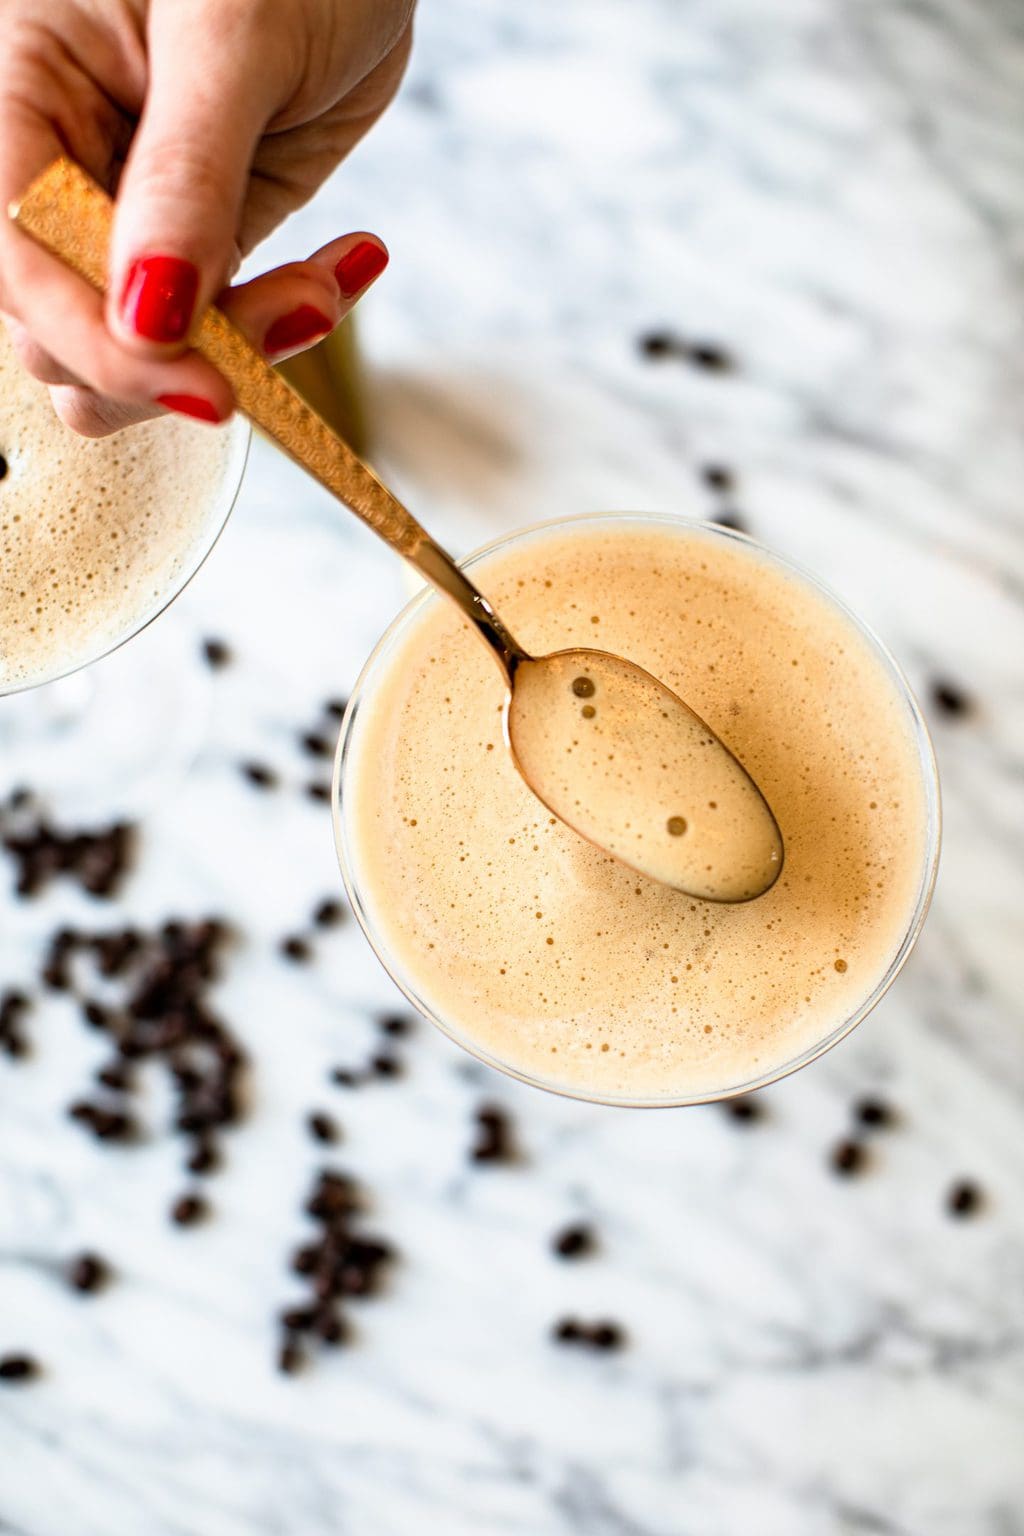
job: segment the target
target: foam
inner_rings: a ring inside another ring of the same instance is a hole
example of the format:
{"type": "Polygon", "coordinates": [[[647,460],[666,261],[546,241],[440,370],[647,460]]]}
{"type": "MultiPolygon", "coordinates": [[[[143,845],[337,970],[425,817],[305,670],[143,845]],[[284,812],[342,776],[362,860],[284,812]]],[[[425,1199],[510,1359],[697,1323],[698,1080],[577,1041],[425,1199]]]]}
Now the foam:
{"type": "Polygon", "coordinates": [[[502,688],[496,667],[455,613],[435,599],[424,606],[383,655],[354,724],[343,795],[353,871],[384,954],[428,1006],[473,1047],[549,1085],[610,1097],[670,1098],[728,1090],[783,1065],[836,1029],[872,993],[903,940],[915,908],[927,841],[927,789],[910,712],[881,656],[813,586],[780,570],[745,544],[680,523],[632,523],[586,522],[538,534],[486,557],[473,571],[523,644],[534,652],[593,643],[633,659],[678,692],[728,744],[761,787],[780,824],[786,852],[784,872],[770,892],[743,906],[697,902],[622,867],[552,818],[519,780],[500,735],[502,688]]]}
{"type": "Polygon", "coordinates": [[[0,326],[0,450],[8,469],[0,484],[0,692],[39,683],[96,658],[151,617],[194,569],[211,538],[213,521],[223,519],[226,477],[236,455],[236,434],[168,416],[101,440],[84,440],[63,426],[54,414],[47,391],[21,369],[5,331],[0,326]]]}

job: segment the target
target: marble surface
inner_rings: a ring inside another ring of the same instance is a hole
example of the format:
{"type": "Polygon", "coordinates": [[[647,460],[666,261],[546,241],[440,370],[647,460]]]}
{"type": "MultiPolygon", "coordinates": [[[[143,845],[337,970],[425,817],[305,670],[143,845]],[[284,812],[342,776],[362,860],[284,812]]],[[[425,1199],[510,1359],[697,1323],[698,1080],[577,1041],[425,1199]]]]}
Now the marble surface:
{"type": "Polygon", "coordinates": [[[182,1156],[151,1104],[149,1139],[131,1152],[97,1147],[62,1114],[101,1054],[64,999],[46,999],[31,1017],[32,1060],[0,1066],[0,1350],[31,1349],[45,1365],[37,1383],[0,1388],[0,1533],[20,1536],[782,1536],[1019,1536],[1024,1530],[1024,1008],[1024,523],[1021,483],[1024,30],[1016,0],[722,0],[480,4],[424,0],[414,61],[400,103],[319,198],[260,254],[283,260],[351,226],[378,229],[394,255],[362,321],[383,459],[425,519],[462,551],[524,521],[607,506],[708,514],[701,464],[729,463],[751,531],[828,580],[888,641],[925,696],[936,674],[968,688],[977,705],[964,719],[931,714],[944,783],[947,839],[935,906],[915,956],[877,1012],[831,1056],[765,1094],[765,1119],[740,1127],[719,1108],[643,1114],[564,1103],[486,1073],[423,1024],[402,1051],[406,1076],[347,1094],[326,1084],[329,1065],[362,1058],[394,993],[353,922],[322,941],[309,970],[282,965],[275,947],[338,882],[328,812],[300,794],[310,768],[294,741],[323,698],[346,690],[404,590],[397,566],[290,468],[257,444],[236,515],[186,597],[127,650],[24,709],[19,729],[50,732],[35,778],[69,818],[123,807],[144,818],[139,868],[111,910],[63,888],[19,905],[3,875],[0,969],[5,984],[31,976],[46,932],[62,920],[110,923],[224,909],[243,932],[216,1001],[254,1055],[252,1111],[211,1189],[216,1219],[188,1233],[167,1226],[182,1156]],[[275,1374],[273,1311],[294,1294],[284,1255],[304,1233],[299,1204],[319,1156],[301,1125],[312,1104],[335,1109],[346,1134],[331,1159],[366,1181],[377,1226],[403,1253],[386,1295],[358,1310],[358,1341],[292,1381],[275,1374]],[[899,1106],[900,1126],[874,1138],[868,1172],[839,1182],[827,1162],[856,1096],[870,1089],[899,1106]],[[739,366],[724,376],[640,358],[635,337],[664,325],[729,347],[739,366]],[[518,1166],[475,1169],[466,1162],[474,1108],[485,1094],[510,1108],[523,1154],[518,1166]],[[568,1311],[622,1320],[630,1348],[607,1358],[552,1346],[550,1322],[568,1311]],[[55,1266],[84,1245],[112,1259],[117,1283],[93,1300],[69,1294],[55,1266]],[[578,1215],[595,1222],[600,1252],[571,1266],[550,1256],[550,1233],[578,1215]],[[973,1220],[951,1221],[943,1201],[959,1175],[977,1178],[988,1198],[973,1220]],[[228,638],[237,663],[213,676],[194,660],[200,635],[228,638]],[[285,785],[261,796],[239,778],[244,756],[275,763],[285,785]]]}

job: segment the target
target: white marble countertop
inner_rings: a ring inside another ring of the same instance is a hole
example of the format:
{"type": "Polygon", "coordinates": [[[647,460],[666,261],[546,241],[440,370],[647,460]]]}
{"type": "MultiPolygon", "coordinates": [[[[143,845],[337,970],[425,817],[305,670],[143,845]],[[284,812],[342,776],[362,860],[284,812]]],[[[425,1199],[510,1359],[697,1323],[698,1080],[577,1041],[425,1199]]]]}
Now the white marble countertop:
{"type": "Polygon", "coordinates": [[[158,624],[88,679],[116,730],[76,727],[77,698],[58,694],[37,781],[69,819],[123,808],[143,817],[139,864],[117,903],[101,905],[58,884],[33,903],[16,902],[3,872],[0,982],[28,979],[55,923],[113,924],[224,910],[243,933],[215,1000],[253,1055],[252,1107],[210,1189],[215,1219],[187,1232],[166,1223],[167,1204],[182,1189],[181,1144],[161,1132],[158,1104],[144,1146],[123,1151],[94,1144],[63,1113],[102,1054],[64,998],[41,1000],[28,1022],[32,1059],[0,1065],[0,1351],[29,1350],[44,1366],[37,1382],[0,1385],[0,1531],[7,1536],[942,1536],[1019,1536],[1024,1530],[1024,664],[1024,452],[1021,447],[1024,33],[1015,1],[601,0],[482,7],[467,0],[423,0],[415,58],[400,102],[327,190],[264,250],[267,261],[301,253],[350,226],[379,230],[393,255],[363,319],[382,456],[422,516],[461,551],[523,521],[612,506],[708,515],[701,465],[728,463],[750,531],[820,574],[881,632],[923,692],[937,675],[968,689],[976,708],[960,719],[931,714],[944,783],[947,839],[933,914],[907,971],[873,1016],[832,1055],[764,1095],[764,1119],[740,1126],[720,1108],[649,1114],[601,1110],[536,1094],[473,1064],[424,1024],[401,1047],[405,1076],[348,1093],[327,1083],[329,1066],[362,1058],[395,994],[352,922],[321,940],[309,968],[283,964],[275,948],[338,883],[328,810],[300,794],[311,768],[294,741],[324,698],[345,692],[403,593],[398,566],[297,473],[258,444],[234,519],[195,584],[158,624]],[[401,1249],[385,1295],[353,1311],[358,1338],[293,1379],[276,1373],[274,1312],[295,1293],[286,1265],[312,1169],[329,1162],[365,1181],[377,1228],[401,1249]],[[837,1180],[828,1155],[867,1090],[899,1107],[899,1127],[877,1135],[863,1176],[837,1180]],[[639,356],[637,335],[664,326],[727,346],[738,367],[721,375],[639,356]],[[513,1113],[523,1160],[510,1167],[470,1167],[473,1110],[486,1094],[513,1113]],[[630,1347],[606,1357],[552,1345],[551,1321],[574,1312],[622,1321],[630,1347]],[[102,1296],[73,1296],[54,1268],[84,1246],[108,1256],[117,1274],[102,1296]],[[571,1265],[550,1255],[551,1232],[577,1216],[594,1222],[600,1251],[571,1265]],[[337,1113],[345,1140],[326,1158],[302,1127],[312,1105],[337,1113]],[[951,1220],[943,1202],[958,1176],[976,1178],[987,1200],[971,1220],[951,1220]],[[151,668],[153,721],[126,716],[130,671],[151,668]],[[195,661],[200,636],[226,637],[237,660],[215,675],[195,661]],[[248,757],[275,764],[286,783],[261,795],[237,771],[248,757]],[[147,731],[167,740],[158,773],[142,772],[147,731]]]}

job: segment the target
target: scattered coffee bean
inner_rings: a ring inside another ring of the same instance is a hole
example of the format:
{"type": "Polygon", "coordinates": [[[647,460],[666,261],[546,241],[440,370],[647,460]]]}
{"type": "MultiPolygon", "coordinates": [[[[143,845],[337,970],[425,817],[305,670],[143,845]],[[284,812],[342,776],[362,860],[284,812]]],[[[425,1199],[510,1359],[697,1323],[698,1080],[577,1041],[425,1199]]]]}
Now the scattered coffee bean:
{"type": "Polygon", "coordinates": [[[280,1320],[283,1327],[290,1332],[304,1332],[313,1328],[316,1315],[314,1308],[310,1307],[295,1306],[281,1311],[280,1320]]]}
{"type": "Polygon", "coordinates": [[[842,1140],[832,1149],[831,1162],[834,1171],[844,1176],[852,1175],[862,1170],[866,1162],[866,1151],[862,1143],[852,1140],[842,1140]]]}
{"type": "Polygon", "coordinates": [[[683,339],[668,330],[654,330],[641,335],[637,344],[642,355],[650,359],[660,360],[671,357],[684,357],[687,353],[687,345],[683,339]]]}
{"type": "Polygon", "coordinates": [[[578,1320],[570,1316],[556,1321],[552,1328],[552,1335],[558,1342],[576,1342],[581,1338],[583,1330],[578,1320]]]}
{"type": "Polygon", "coordinates": [[[205,1176],[217,1170],[220,1165],[220,1156],[215,1142],[201,1137],[196,1143],[185,1163],[186,1170],[196,1176],[205,1176]]]}
{"type": "Polygon", "coordinates": [[[286,1337],[279,1350],[277,1362],[279,1370],[285,1374],[297,1374],[302,1368],[305,1362],[305,1358],[302,1349],[294,1339],[286,1337]]]}
{"type": "Polygon", "coordinates": [[[300,735],[300,745],[307,754],[312,756],[327,757],[332,756],[333,748],[331,742],[324,737],[311,732],[300,735]]]}
{"type": "Polygon", "coordinates": [[[348,1336],[348,1325],[342,1316],[334,1309],[327,1306],[323,1306],[318,1309],[314,1325],[316,1333],[322,1342],[332,1347],[342,1344],[348,1336]]]}
{"type": "Polygon", "coordinates": [[[172,1205],[170,1215],[174,1224],[185,1227],[194,1225],[207,1217],[209,1213],[209,1207],[205,1199],[197,1194],[186,1194],[179,1197],[172,1205]]]}
{"type": "Polygon", "coordinates": [[[342,698],[332,698],[325,703],[324,710],[325,714],[334,719],[341,720],[345,713],[348,701],[342,698]]]}
{"type": "Polygon", "coordinates": [[[749,526],[745,518],[738,512],[732,509],[724,509],[712,513],[709,520],[717,525],[730,530],[745,533],[749,532],[749,526]]]}
{"type": "Polygon", "coordinates": [[[732,371],[735,366],[734,357],[724,348],[717,344],[705,342],[696,342],[689,345],[688,356],[693,365],[700,370],[719,373],[732,371]]]}
{"type": "Polygon", "coordinates": [[[931,702],[938,712],[953,718],[963,717],[971,713],[975,703],[963,688],[947,679],[935,679],[930,686],[931,702]]]}
{"type": "Polygon", "coordinates": [[[603,1351],[609,1351],[621,1349],[625,1342],[625,1334],[620,1325],[609,1321],[602,1321],[592,1326],[589,1335],[589,1342],[597,1349],[603,1351]]]}
{"type": "Polygon", "coordinates": [[[0,1357],[0,1381],[19,1382],[30,1380],[39,1374],[39,1366],[34,1358],[26,1354],[9,1353],[0,1357]]]}
{"type": "Polygon", "coordinates": [[[93,1000],[83,1000],[81,1004],[81,1011],[83,1019],[93,1028],[101,1030],[108,1029],[110,1022],[110,1010],[100,1003],[93,1000]]]}
{"type": "Polygon", "coordinates": [[[249,761],[240,765],[240,770],[245,778],[254,786],[263,789],[272,789],[277,787],[279,783],[279,778],[276,772],[267,765],[254,761],[249,761]]]}
{"type": "Polygon", "coordinates": [[[711,489],[717,492],[726,493],[731,492],[735,487],[735,478],[733,473],[729,468],[717,463],[713,463],[702,466],[701,473],[704,483],[711,489]]]}
{"type": "Polygon", "coordinates": [[[329,803],[331,799],[331,787],[329,783],[317,782],[310,782],[306,787],[305,793],[309,798],[319,802],[329,803]]]}
{"type": "Polygon", "coordinates": [[[556,1234],[552,1240],[553,1251],[562,1258],[577,1258],[592,1252],[595,1245],[594,1233],[590,1227],[580,1224],[574,1224],[564,1228],[556,1234]]]}
{"type": "Polygon", "coordinates": [[[895,1114],[891,1106],[879,1098],[869,1096],[858,1100],[854,1106],[854,1115],[861,1125],[872,1128],[889,1128],[895,1123],[895,1114]]]}
{"type": "Polygon", "coordinates": [[[348,1068],[336,1067],[331,1070],[330,1077],[332,1082],[339,1086],[350,1088],[358,1087],[362,1079],[358,1073],[348,1068]]]}
{"type": "Polygon", "coordinates": [[[317,1111],[309,1114],[307,1118],[307,1127],[312,1137],[319,1142],[326,1144],[335,1143],[338,1139],[338,1126],[331,1116],[323,1112],[317,1111]]]}
{"type": "Polygon", "coordinates": [[[295,1250],[291,1262],[291,1267],[296,1274],[309,1275],[314,1274],[318,1266],[322,1250],[316,1245],[307,1245],[295,1250]]]}
{"type": "Polygon", "coordinates": [[[229,665],[233,659],[231,650],[223,640],[216,638],[207,638],[202,643],[202,654],[209,667],[213,670],[219,670],[229,665]]]}
{"type": "Polygon", "coordinates": [[[960,1218],[975,1214],[982,1204],[982,1190],[973,1180],[958,1180],[949,1190],[946,1200],[946,1208],[951,1215],[960,1218]]]}
{"type": "Polygon", "coordinates": [[[68,1267],[67,1274],[68,1281],[72,1288],[84,1294],[92,1294],[103,1288],[111,1277],[109,1267],[104,1260],[94,1253],[86,1252],[73,1259],[68,1267]]]}
{"type": "Polygon", "coordinates": [[[764,1117],[764,1108],[760,1101],[752,1095],[741,1095],[724,1101],[722,1106],[725,1111],[733,1120],[743,1123],[750,1123],[764,1117]]]}
{"type": "Polygon", "coordinates": [[[378,1026],[382,1033],[392,1037],[401,1038],[411,1033],[415,1027],[415,1022],[409,1015],[401,1014],[385,1014],[378,1019],[378,1026]]]}
{"type": "Polygon", "coordinates": [[[313,921],[316,926],[322,928],[328,928],[338,926],[344,922],[347,914],[344,904],[335,898],[327,898],[319,903],[313,912],[313,921]]]}
{"type": "Polygon", "coordinates": [[[130,1091],[134,1084],[134,1078],[130,1067],[126,1061],[119,1059],[100,1067],[96,1073],[96,1078],[99,1083],[113,1091],[124,1092],[130,1091]]]}
{"type": "Polygon", "coordinates": [[[0,1051],[11,1060],[22,1060],[29,1055],[30,1049],[26,1039],[13,1025],[5,1028],[0,1034],[0,1051]]]}
{"type": "Polygon", "coordinates": [[[296,963],[304,963],[309,961],[312,955],[311,947],[306,940],[298,936],[289,936],[280,942],[279,951],[285,958],[296,963]]]}
{"type": "Polygon", "coordinates": [[[376,1076],[391,1079],[398,1077],[401,1073],[402,1069],[400,1062],[393,1054],[383,1052],[371,1056],[369,1064],[370,1068],[376,1076]]]}
{"type": "Polygon", "coordinates": [[[479,1164],[515,1161],[515,1154],[510,1119],[502,1109],[495,1105],[484,1105],[479,1108],[476,1114],[478,1129],[477,1138],[470,1151],[471,1160],[479,1164]]]}

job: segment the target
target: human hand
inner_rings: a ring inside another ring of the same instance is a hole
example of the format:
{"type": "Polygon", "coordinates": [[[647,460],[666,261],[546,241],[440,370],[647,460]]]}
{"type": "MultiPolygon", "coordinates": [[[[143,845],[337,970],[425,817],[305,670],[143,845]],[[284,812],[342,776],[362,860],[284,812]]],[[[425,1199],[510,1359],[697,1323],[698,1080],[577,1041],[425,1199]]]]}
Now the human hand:
{"type": "Polygon", "coordinates": [[[59,154],[68,153],[117,197],[107,299],[0,216],[0,307],[24,365],[50,387],[56,410],[67,425],[89,436],[103,435],[168,407],[212,421],[225,419],[234,407],[230,386],[210,364],[186,347],[190,322],[213,298],[274,361],[310,345],[337,324],[388,261],[382,242],[361,232],[342,236],[309,257],[222,292],[244,254],[310,196],[383,111],[397,88],[409,53],[412,0],[48,0],[0,0],[0,208],[5,208],[59,154]]]}

